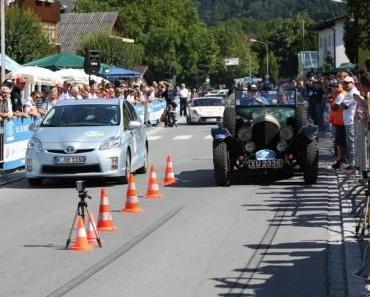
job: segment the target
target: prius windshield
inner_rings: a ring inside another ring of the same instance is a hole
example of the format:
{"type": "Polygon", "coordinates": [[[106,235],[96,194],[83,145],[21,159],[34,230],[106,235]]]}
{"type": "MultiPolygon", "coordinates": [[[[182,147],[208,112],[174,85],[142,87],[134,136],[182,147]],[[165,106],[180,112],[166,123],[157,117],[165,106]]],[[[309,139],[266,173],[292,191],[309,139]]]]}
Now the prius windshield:
{"type": "Polygon", "coordinates": [[[84,105],[66,105],[56,106],[46,115],[41,124],[42,127],[72,127],[95,126],[118,126],[120,123],[120,110],[118,105],[108,105],[102,104],[88,105],[82,104],[84,105]]]}

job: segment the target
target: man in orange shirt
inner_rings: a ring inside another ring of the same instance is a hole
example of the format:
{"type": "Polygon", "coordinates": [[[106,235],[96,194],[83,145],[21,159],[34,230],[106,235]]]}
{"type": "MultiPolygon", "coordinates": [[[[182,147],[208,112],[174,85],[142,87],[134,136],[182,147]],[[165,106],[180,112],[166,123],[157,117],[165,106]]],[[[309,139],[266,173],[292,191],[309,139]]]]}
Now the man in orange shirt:
{"type": "Polygon", "coordinates": [[[332,96],[333,100],[331,108],[330,117],[330,122],[334,128],[335,132],[335,140],[334,142],[337,149],[336,162],[332,166],[333,169],[339,169],[342,164],[345,164],[346,152],[346,135],[344,123],[343,118],[343,111],[339,107],[338,102],[342,102],[344,95],[345,97],[345,92],[337,80],[332,80],[329,85],[332,90],[332,96]]]}

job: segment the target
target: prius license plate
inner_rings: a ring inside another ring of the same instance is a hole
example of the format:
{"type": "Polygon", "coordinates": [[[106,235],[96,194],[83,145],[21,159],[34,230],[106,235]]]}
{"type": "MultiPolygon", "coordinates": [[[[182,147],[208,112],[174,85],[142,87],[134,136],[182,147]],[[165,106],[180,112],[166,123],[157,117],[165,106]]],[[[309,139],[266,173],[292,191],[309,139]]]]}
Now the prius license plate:
{"type": "Polygon", "coordinates": [[[81,164],[85,164],[86,160],[86,156],[56,156],[55,159],[55,163],[59,165],[81,164]]]}
{"type": "Polygon", "coordinates": [[[272,168],[274,169],[283,168],[283,160],[281,159],[277,159],[275,160],[249,160],[248,163],[248,168],[253,169],[268,169],[272,168]]]}

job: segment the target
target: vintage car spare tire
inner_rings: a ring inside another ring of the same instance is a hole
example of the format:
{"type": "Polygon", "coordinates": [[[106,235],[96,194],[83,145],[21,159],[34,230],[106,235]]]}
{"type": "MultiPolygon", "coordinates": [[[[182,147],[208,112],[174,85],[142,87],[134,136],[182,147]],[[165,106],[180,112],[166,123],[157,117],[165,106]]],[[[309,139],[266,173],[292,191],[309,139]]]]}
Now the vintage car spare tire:
{"type": "Polygon", "coordinates": [[[229,171],[229,156],[226,143],[225,142],[222,142],[214,144],[213,151],[214,174],[215,178],[216,184],[220,186],[227,186],[230,184],[229,171]]]}
{"type": "Polygon", "coordinates": [[[317,140],[313,140],[313,141],[306,145],[303,160],[303,164],[302,168],[303,170],[304,180],[306,184],[312,184],[316,182],[317,181],[318,173],[319,154],[318,149],[318,142],[317,140]]]}
{"type": "Polygon", "coordinates": [[[307,124],[308,122],[308,115],[307,108],[304,103],[297,103],[296,106],[296,124],[298,128],[299,128],[307,124]]]}
{"type": "Polygon", "coordinates": [[[236,132],[236,116],[235,107],[233,106],[228,106],[224,108],[223,119],[224,127],[228,129],[228,130],[232,136],[235,136],[236,132]]]}

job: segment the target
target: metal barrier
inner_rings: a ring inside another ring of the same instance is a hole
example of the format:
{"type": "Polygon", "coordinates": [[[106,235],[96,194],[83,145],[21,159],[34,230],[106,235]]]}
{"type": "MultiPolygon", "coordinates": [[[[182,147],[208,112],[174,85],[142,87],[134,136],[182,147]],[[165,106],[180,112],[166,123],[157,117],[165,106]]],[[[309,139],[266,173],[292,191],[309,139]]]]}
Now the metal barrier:
{"type": "Polygon", "coordinates": [[[361,112],[357,112],[355,116],[354,122],[355,138],[355,166],[358,167],[360,172],[364,172],[368,170],[369,166],[368,167],[369,162],[368,157],[369,153],[368,152],[367,134],[368,128],[368,118],[366,114],[361,112]]]}

